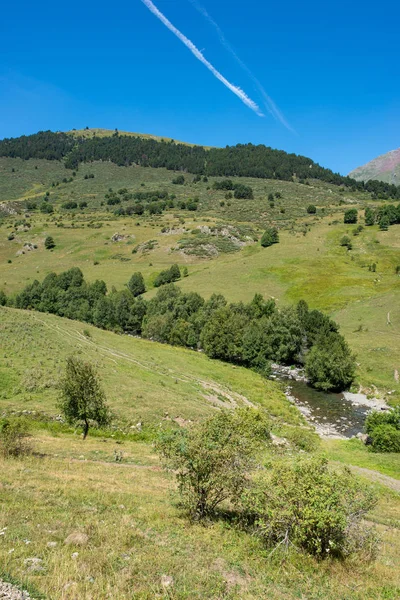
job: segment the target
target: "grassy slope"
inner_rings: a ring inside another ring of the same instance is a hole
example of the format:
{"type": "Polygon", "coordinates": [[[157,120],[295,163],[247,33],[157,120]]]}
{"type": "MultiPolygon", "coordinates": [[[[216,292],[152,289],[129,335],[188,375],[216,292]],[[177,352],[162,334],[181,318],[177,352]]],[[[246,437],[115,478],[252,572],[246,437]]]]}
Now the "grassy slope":
{"type": "Polygon", "coordinates": [[[349,204],[363,208],[369,200],[364,194],[342,193],[337,188],[316,182],[309,186],[288,182],[248,179],[255,192],[255,200],[231,200],[221,208],[224,193],[207,189],[213,182],[193,184],[189,175],[185,186],[172,185],[173,174],[163,169],[129,168],[99,163],[81,166],[73,182],[51,188],[51,183],[71,174],[60,164],[48,161],[24,161],[17,159],[0,159],[0,201],[19,200],[35,196],[39,201],[47,189],[56,207],[56,215],[48,217],[35,213],[29,218],[33,228],[27,231],[18,230],[14,241],[6,241],[16,217],[6,218],[0,228],[0,261],[3,277],[0,285],[8,292],[16,291],[35,278],[41,279],[51,270],[59,271],[78,265],[90,281],[99,278],[121,289],[135,269],[142,272],[152,295],[152,282],[157,272],[175,262],[188,266],[190,276],[179,284],[186,290],[195,290],[208,297],[213,291],[224,293],[230,301],[249,300],[256,292],[275,297],[283,303],[306,299],[312,307],[324,309],[339,321],[358,357],[360,365],[360,382],[367,386],[375,385],[390,390],[399,388],[394,379],[394,370],[398,368],[400,321],[397,315],[400,279],[394,269],[400,262],[399,226],[392,226],[388,232],[379,232],[376,227],[364,229],[360,236],[352,238],[354,248],[350,254],[338,244],[343,234],[352,234],[353,226],[342,225],[343,211],[349,204]],[[250,245],[235,253],[223,254],[211,261],[175,251],[180,239],[192,237],[191,230],[203,224],[211,225],[226,223],[247,225],[260,235],[267,222],[280,226],[280,245],[262,250],[259,245],[250,245]],[[115,190],[125,186],[131,191],[165,189],[183,199],[197,195],[200,199],[199,211],[195,213],[174,209],[158,217],[116,217],[100,205],[109,186],[115,190]],[[84,199],[90,204],[82,213],[70,213],[59,208],[62,201],[84,199]],[[154,251],[132,254],[134,246],[153,239],[159,242],[154,251]],[[50,234],[55,238],[57,246],[51,254],[43,249],[44,238],[50,234]],[[38,250],[16,257],[25,242],[37,243],[38,250]],[[282,196],[271,209],[267,198],[270,192],[280,192],[282,196]],[[318,206],[318,217],[307,216],[305,209],[310,202],[318,206]],[[111,243],[111,237],[117,231],[127,236],[121,243],[111,243]],[[178,229],[173,235],[162,234],[161,229],[166,226],[178,229]],[[89,221],[103,224],[101,229],[87,228],[89,221]],[[367,267],[375,261],[378,271],[372,274],[367,267]],[[386,316],[390,310],[392,326],[386,326],[386,316]],[[95,179],[84,179],[85,173],[94,173],[95,179]],[[63,230],[55,225],[61,219],[64,225],[63,230]]]}
{"type": "Polygon", "coordinates": [[[201,353],[103,331],[87,325],[50,315],[5,308],[0,308],[0,408],[22,408],[28,410],[44,410],[49,413],[56,413],[57,390],[56,385],[68,355],[77,354],[88,360],[97,363],[110,404],[117,415],[135,424],[140,419],[145,423],[159,423],[166,413],[186,419],[197,418],[210,413],[215,406],[244,404],[240,394],[253,403],[262,405],[273,415],[293,424],[299,424],[301,420],[296,410],[288,402],[277,385],[248,370],[209,359],[201,353]]]}
{"type": "Polygon", "coordinates": [[[52,598],[68,599],[83,598],[147,599],[160,598],[191,599],[198,598],[255,599],[266,597],[276,600],[306,597],[310,600],[396,599],[399,593],[399,538],[396,522],[400,513],[400,500],[394,495],[386,492],[369,518],[377,523],[383,542],[378,560],[370,566],[356,560],[345,564],[327,562],[323,564],[299,555],[280,563],[271,558],[255,538],[219,522],[207,526],[189,525],[170,500],[171,483],[168,477],[158,470],[148,449],[129,443],[117,448],[133,454],[140,467],[103,463],[105,452],[112,461],[113,446],[90,438],[84,444],[70,436],[64,438],[60,457],[60,439],[42,435],[34,439],[41,456],[21,461],[0,461],[1,475],[0,497],[2,502],[0,529],[7,527],[0,543],[0,559],[2,568],[21,580],[26,579],[52,598]],[[89,545],[81,547],[66,546],[63,541],[74,531],[88,533],[89,545]],[[42,558],[43,572],[27,573],[23,560],[32,557],[42,558]],[[161,584],[163,574],[173,578],[173,587],[167,590],[161,584]],[[82,460],[97,454],[97,462],[82,460]],[[56,548],[47,548],[47,542],[57,542],[56,548]]]}
{"type": "MultiPolygon", "coordinates": [[[[94,137],[108,137],[112,136],[116,131],[102,128],[90,128],[88,129],[73,130],[66,132],[75,137],[91,138],[94,137]]],[[[172,138],[147,134],[137,133],[133,132],[119,131],[119,135],[123,136],[138,137],[146,139],[151,139],[159,141],[162,140],[167,141],[172,141],[172,138]]],[[[177,143],[186,145],[190,146],[194,146],[196,144],[174,140],[177,143]]]]}

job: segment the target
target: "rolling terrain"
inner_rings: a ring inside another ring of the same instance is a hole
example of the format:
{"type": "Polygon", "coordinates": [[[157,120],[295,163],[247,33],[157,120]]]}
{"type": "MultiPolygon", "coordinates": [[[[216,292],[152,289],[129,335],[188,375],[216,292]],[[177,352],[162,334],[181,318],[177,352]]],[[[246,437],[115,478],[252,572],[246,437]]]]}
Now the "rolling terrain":
{"type": "Polygon", "coordinates": [[[375,392],[374,386],[393,397],[399,394],[395,374],[398,369],[400,322],[398,315],[400,280],[395,268],[400,264],[399,225],[392,225],[388,231],[380,231],[377,225],[366,227],[354,237],[354,226],[342,224],[344,211],[350,207],[357,207],[362,225],[364,208],[382,206],[382,201],[373,201],[367,192],[354,191],[315,180],[304,183],[240,177],[240,182],[253,187],[254,199],[226,198],[226,191],[212,189],[217,177],[194,183],[193,176],[186,174],[184,185],[172,184],[175,174],[171,171],[134,166],[120,167],[112,163],[97,162],[81,166],[74,177],[65,178],[69,172],[60,162],[32,159],[0,158],[0,208],[3,216],[0,223],[0,258],[3,276],[0,286],[8,295],[16,292],[35,279],[41,280],[51,271],[61,272],[73,266],[79,266],[88,280],[103,279],[109,288],[123,289],[133,272],[142,271],[148,291],[145,297],[154,295],[153,283],[159,272],[175,263],[188,269],[188,276],[177,283],[186,291],[195,291],[208,298],[213,292],[224,294],[229,301],[249,301],[256,292],[275,299],[282,305],[305,299],[310,306],[328,312],[339,322],[358,358],[359,372],[357,383],[375,392]],[[108,206],[106,196],[110,190],[126,189],[130,193],[162,190],[175,197],[175,206],[159,215],[118,215],[116,210],[127,205],[124,200],[116,206],[108,206]],[[268,225],[279,227],[280,243],[264,249],[256,241],[268,225]],[[46,193],[54,212],[48,216],[38,210],[26,211],[27,202],[36,202],[39,207],[46,193]],[[198,198],[196,212],[181,208],[179,203],[198,198]],[[339,245],[343,235],[351,236],[353,248],[350,252],[339,245]],[[87,208],[70,210],[62,207],[69,202],[87,202],[87,208]],[[51,252],[44,249],[44,240],[50,234],[57,245],[51,252]],[[310,203],[318,208],[315,215],[306,214],[310,203]],[[369,270],[372,264],[376,264],[376,272],[369,270]]]}
{"type": "MultiPolygon", "coordinates": [[[[400,594],[400,537],[399,454],[371,453],[360,440],[320,439],[285,395],[282,384],[243,367],[208,358],[204,353],[105,330],[50,314],[0,306],[0,418],[20,416],[29,422],[33,454],[19,459],[0,459],[0,578],[30,590],[32,598],[49,600],[164,599],[256,600],[260,598],[325,600],[396,600],[400,594]],[[205,524],[187,520],[180,509],[172,474],[164,472],[153,446],[159,430],[166,423],[179,429],[226,408],[263,407],[276,443],[266,446],[262,466],[268,469],[283,456],[326,456],[331,468],[344,464],[374,487],[379,499],[365,521],[376,526],[381,540],[376,560],[320,561],[290,547],[283,556],[263,545],[259,537],[236,525],[234,517],[211,520],[205,524]],[[92,428],[83,442],[80,428],[67,425],[59,416],[59,382],[67,359],[72,354],[96,365],[114,420],[109,428],[92,428]]],[[[378,225],[365,226],[364,212],[390,203],[373,197],[367,189],[310,178],[289,180],[232,176],[232,192],[214,188],[224,177],[194,175],[185,171],[134,165],[120,166],[109,160],[80,163],[76,171],[65,168],[63,161],[1,156],[0,163],[0,291],[12,297],[36,279],[41,281],[50,273],[80,267],[88,283],[103,279],[109,290],[123,290],[134,272],[143,273],[147,300],[156,294],[155,280],[160,271],[178,263],[183,276],[175,283],[186,292],[196,292],[209,299],[213,293],[223,294],[229,302],[249,302],[257,293],[276,300],[279,308],[303,300],[334,318],[357,357],[357,373],[353,388],[396,404],[400,402],[400,275],[400,224],[381,231],[378,225]],[[280,242],[264,249],[259,240],[267,226],[278,227],[280,242]],[[159,202],[158,191],[173,204],[151,215],[150,205],[159,202]],[[236,184],[252,187],[252,198],[234,198],[236,184]],[[358,225],[343,223],[344,211],[357,208],[358,225]],[[142,215],[126,211],[144,193],[142,215]],[[344,235],[351,239],[351,251],[340,243],[344,235]],[[45,239],[52,236],[56,247],[46,250],[45,239]]],[[[71,136],[109,138],[108,130],[81,130],[71,136]]]]}

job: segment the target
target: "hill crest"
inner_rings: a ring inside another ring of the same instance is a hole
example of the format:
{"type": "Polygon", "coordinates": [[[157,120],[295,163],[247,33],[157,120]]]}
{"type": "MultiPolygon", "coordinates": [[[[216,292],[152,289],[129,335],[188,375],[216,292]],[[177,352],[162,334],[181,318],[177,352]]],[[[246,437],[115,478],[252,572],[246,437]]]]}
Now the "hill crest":
{"type": "Polygon", "coordinates": [[[380,180],[388,183],[397,185],[400,180],[400,148],[379,156],[349,173],[349,177],[356,179],[357,181],[380,180]]]}

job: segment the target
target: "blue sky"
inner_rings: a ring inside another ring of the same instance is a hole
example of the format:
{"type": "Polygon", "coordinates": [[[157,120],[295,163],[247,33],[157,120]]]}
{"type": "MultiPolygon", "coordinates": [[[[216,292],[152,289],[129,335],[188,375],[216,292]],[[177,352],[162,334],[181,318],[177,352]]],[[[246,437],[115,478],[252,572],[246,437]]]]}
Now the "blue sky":
{"type": "MultiPolygon", "coordinates": [[[[275,102],[295,133],[267,112],[261,119],[207,70],[176,37],[138,0],[110,3],[72,0],[67,3],[17,1],[3,5],[0,26],[0,138],[32,133],[42,129],[66,130],[88,126],[152,133],[201,144],[222,146],[245,142],[259,143],[308,156],[325,166],[344,174],[378,155],[400,146],[400,68],[398,38],[400,7],[398,1],[386,0],[374,4],[359,0],[316,2],[312,0],[272,3],[261,0],[232,1],[220,0],[198,0],[219,26],[237,54],[275,102]]],[[[195,8],[190,0],[154,0],[158,9],[203,52],[205,58],[233,84],[241,88],[263,109],[263,99],[253,80],[221,43],[216,30],[195,8]]]]}

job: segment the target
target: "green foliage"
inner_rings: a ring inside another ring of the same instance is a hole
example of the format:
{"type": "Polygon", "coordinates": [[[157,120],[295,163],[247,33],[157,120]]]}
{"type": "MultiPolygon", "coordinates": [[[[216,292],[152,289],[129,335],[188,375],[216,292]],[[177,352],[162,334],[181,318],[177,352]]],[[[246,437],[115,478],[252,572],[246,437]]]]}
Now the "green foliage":
{"type": "Polygon", "coordinates": [[[94,421],[100,426],[104,426],[110,422],[111,415],[96,371],[93,365],[78,358],[70,356],[67,360],[65,373],[60,383],[61,398],[59,406],[68,423],[75,424],[81,424],[83,427],[83,439],[86,438],[90,425],[90,421],[94,421]]]}
{"type": "Polygon", "coordinates": [[[353,249],[352,248],[352,244],[351,239],[347,236],[346,235],[342,237],[340,241],[340,246],[345,247],[349,250],[353,249]]]}
{"type": "Polygon", "coordinates": [[[27,421],[21,418],[7,419],[0,420],[0,454],[5,458],[22,456],[31,452],[31,446],[28,439],[30,436],[29,427],[27,421]]]}
{"type": "Polygon", "coordinates": [[[328,390],[342,390],[347,388],[352,382],[354,378],[356,367],[355,357],[348,346],[343,337],[336,333],[332,332],[327,335],[321,335],[311,349],[306,357],[305,364],[307,376],[313,386],[319,389],[328,390]]]}
{"type": "MultiPolygon", "coordinates": [[[[238,199],[253,199],[253,191],[251,187],[242,184],[236,183],[229,179],[214,182],[213,189],[218,190],[225,190],[234,191],[234,197],[238,199]]],[[[231,196],[226,195],[227,198],[232,198],[232,194],[231,196]]]]}
{"type": "Polygon", "coordinates": [[[143,273],[137,272],[132,275],[127,285],[128,288],[133,295],[135,297],[136,297],[146,292],[145,283],[142,274],[143,273]]]}
{"type": "Polygon", "coordinates": [[[64,203],[63,202],[62,207],[63,209],[70,210],[78,208],[78,206],[77,202],[73,201],[69,201],[64,203]]]}
{"type": "Polygon", "coordinates": [[[344,216],[344,223],[349,224],[353,224],[357,223],[358,217],[358,213],[356,209],[349,209],[345,211],[344,216]]]}
{"type": "Polygon", "coordinates": [[[371,432],[372,440],[372,444],[369,448],[374,452],[393,452],[400,453],[400,430],[389,424],[382,424],[375,427],[371,432]]]}
{"type": "Polygon", "coordinates": [[[180,185],[184,185],[185,181],[185,177],[183,175],[179,175],[173,179],[172,182],[173,184],[180,185]]]}
{"type": "Polygon", "coordinates": [[[375,221],[375,217],[374,212],[370,207],[367,207],[365,210],[365,224],[366,226],[370,226],[374,225],[375,221]]]}
{"type": "Polygon", "coordinates": [[[254,409],[246,408],[230,412],[222,411],[204,421],[192,425],[185,429],[166,430],[161,433],[156,447],[164,462],[165,466],[175,474],[182,503],[192,518],[202,519],[213,515],[221,503],[228,500],[236,504],[248,482],[248,473],[254,465],[254,459],[259,449],[269,438],[269,423],[264,413],[254,409]]]}
{"type": "Polygon", "coordinates": [[[47,250],[53,249],[56,245],[54,240],[52,236],[47,236],[45,240],[44,245],[47,250]]]}
{"type": "MultiPolygon", "coordinates": [[[[59,275],[51,272],[42,283],[34,281],[12,300],[17,308],[39,310],[94,324],[100,328],[139,335],[162,342],[192,348],[202,348],[208,356],[246,366],[268,376],[270,372],[270,361],[288,364],[302,364],[307,351],[318,343],[320,348],[324,338],[332,335],[333,353],[330,348],[322,348],[320,355],[316,352],[310,352],[309,365],[312,382],[326,389],[347,385],[352,378],[354,360],[338,330],[338,325],[318,310],[309,311],[306,302],[300,302],[297,307],[288,307],[278,310],[273,300],[265,300],[257,293],[249,304],[240,303],[228,305],[223,295],[212,295],[207,302],[197,293],[183,293],[180,288],[168,283],[177,280],[182,275],[177,264],[158,274],[154,284],[160,288],[156,296],[149,301],[136,296],[128,289],[107,293],[106,284],[100,279],[91,284],[86,283],[79,268],[73,268],[59,275]]],[[[143,289],[140,275],[135,273],[135,293],[143,289]]]]}
{"type": "Polygon", "coordinates": [[[380,220],[379,222],[379,226],[380,230],[385,231],[387,231],[389,227],[390,223],[389,218],[387,215],[383,215],[380,220]]]}
{"type": "Polygon", "coordinates": [[[253,191],[251,187],[249,186],[244,185],[240,184],[236,184],[238,185],[235,185],[234,197],[237,199],[253,199],[253,191]]]}
{"type": "Polygon", "coordinates": [[[176,263],[168,269],[160,272],[157,276],[154,282],[154,286],[156,287],[177,281],[181,278],[181,275],[179,267],[176,263]]]}
{"type": "Polygon", "coordinates": [[[307,213],[310,214],[316,214],[317,210],[315,205],[309,204],[311,205],[308,205],[307,209],[307,213]]]}
{"type": "Polygon", "coordinates": [[[388,424],[393,426],[400,431],[400,406],[396,407],[388,410],[382,411],[375,410],[368,414],[365,423],[365,432],[371,435],[373,431],[378,425],[388,424]]]}
{"type": "Polygon", "coordinates": [[[45,214],[52,214],[54,211],[53,206],[49,203],[45,201],[43,201],[40,206],[40,211],[45,214]]]}
{"type": "Polygon", "coordinates": [[[291,544],[320,559],[330,557],[345,557],[356,552],[364,553],[368,558],[372,558],[376,545],[376,539],[372,531],[367,529],[361,520],[375,505],[377,500],[372,490],[365,486],[348,470],[330,470],[326,458],[307,458],[290,463],[286,462],[276,463],[271,472],[258,478],[254,487],[244,494],[243,505],[254,525],[255,531],[271,546],[279,545],[287,548],[291,544]]]}
{"type": "Polygon", "coordinates": [[[400,405],[394,408],[386,411],[372,411],[367,417],[365,424],[365,431],[371,436],[372,444],[368,447],[375,452],[400,452],[400,405]]]}
{"type": "Polygon", "coordinates": [[[275,228],[268,228],[264,233],[261,239],[261,246],[264,247],[268,247],[276,243],[279,243],[279,237],[278,230],[275,228]]]}

